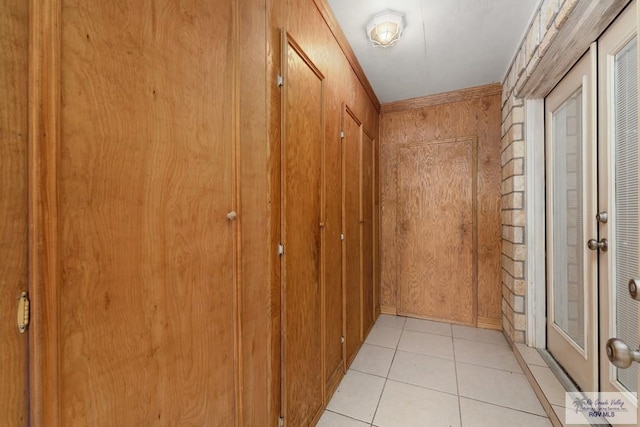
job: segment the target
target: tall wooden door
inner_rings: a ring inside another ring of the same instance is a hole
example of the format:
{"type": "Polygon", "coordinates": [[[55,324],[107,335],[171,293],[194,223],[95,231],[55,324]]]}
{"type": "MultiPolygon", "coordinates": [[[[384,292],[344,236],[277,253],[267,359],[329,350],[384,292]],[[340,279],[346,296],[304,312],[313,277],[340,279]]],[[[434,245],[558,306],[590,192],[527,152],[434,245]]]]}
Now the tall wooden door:
{"type": "Polygon", "coordinates": [[[21,0],[8,0],[0,5],[0,289],[0,427],[27,426],[27,335],[19,332],[16,324],[18,299],[22,292],[27,290],[27,159],[28,115],[27,111],[29,10],[28,2],[21,0]]]}
{"type": "Polygon", "coordinates": [[[34,82],[42,81],[42,90],[36,89],[35,102],[42,103],[44,114],[34,128],[43,130],[35,138],[34,190],[39,203],[37,237],[43,244],[36,252],[36,312],[41,322],[34,334],[35,362],[34,425],[166,425],[236,425],[237,401],[237,320],[234,254],[235,232],[233,150],[235,99],[232,81],[235,17],[233,1],[191,1],[161,0],[152,2],[53,0],[34,3],[34,58],[43,58],[34,68],[34,82]]]}
{"type": "Polygon", "coordinates": [[[470,324],[474,324],[476,320],[475,210],[476,164],[476,138],[421,143],[403,146],[399,150],[397,185],[398,192],[397,233],[398,290],[399,314],[470,324]]]}
{"type": "Polygon", "coordinates": [[[322,146],[324,142],[324,78],[322,74],[290,36],[284,35],[283,65],[284,83],[282,100],[284,127],[282,135],[282,208],[281,241],[284,247],[282,258],[282,273],[283,311],[282,315],[283,333],[283,415],[287,426],[309,426],[322,415],[323,401],[321,307],[321,184],[322,146]]]}
{"type": "Polygon", "coordinates": [[[360,246],[361,268],[362,292],[362,331],[363,335],[370,330],[373,325],[375,313],[374,308],[374,226],[373,222],[374,206],[374,141],[370,135],[363,129],[361,141],[360,171],[361,177],[360,202],[360,246]]]}
{"type": "Polygon", "coordinates": [[[360,166],[361,124],[348,107],[346,107],[343,116],[343,137],[342,142],[343,154],[343,274],[344,315],[345,329],[345,362],[347,366],[351,363],[362,341],[362,292],[361,273],[360,240],[360,166]]]}

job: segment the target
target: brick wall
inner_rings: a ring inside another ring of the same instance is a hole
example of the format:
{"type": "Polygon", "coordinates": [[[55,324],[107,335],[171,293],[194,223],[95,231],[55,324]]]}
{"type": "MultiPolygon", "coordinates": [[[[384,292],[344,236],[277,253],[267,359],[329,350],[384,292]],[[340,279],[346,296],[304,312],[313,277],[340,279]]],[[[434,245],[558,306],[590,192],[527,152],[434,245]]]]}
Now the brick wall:
{"type": "Polygon", "coordinates": [[[525,115],[523,99],[517,95],[529,78],[575,7],[580,0],[543,0],[536,12],[509,69],[503,82],[502,119],[502,297],[503,328],[506,334],[515,342],[524,342],[526,327],[526,285],[525,274],[526,268],[525,201],[525,115]]]}

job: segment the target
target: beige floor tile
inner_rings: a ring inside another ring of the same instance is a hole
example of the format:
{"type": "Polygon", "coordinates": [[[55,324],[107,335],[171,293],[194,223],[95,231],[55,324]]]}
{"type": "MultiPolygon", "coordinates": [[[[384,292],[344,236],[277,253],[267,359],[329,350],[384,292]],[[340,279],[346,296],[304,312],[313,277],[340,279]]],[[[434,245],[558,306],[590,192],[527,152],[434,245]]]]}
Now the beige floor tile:
{"type": "MultiPolygon", "coordinates": [[[[554,405],[551,406],[558,417],[563,426],[568,424],[566,424],[565,408],[560,406],[554,405]]],[[[583,424],[571,424],[567,426],[574,427],[591,427],[591,424],[587,422],[586,417],[585,419],[585,423],[583,424]]]]}
{"type": "Polygon", "coordinates": [[[395,316],[393,315],[381,314],[376,321],[376,325],[399,329],[403,329],[405,322],[407,318],[403,316],[395,316]]]}
{"type": "Polygon", "coordinates": [[[545,416],[544,411],[526,378],[523,374],[511,372],[456,362],[459,393],[461,397],[465,397],[509,408],[545,416]]]}
{"type": "Polygon", "coordinates": [[[343,379],[327,407],[331,411],[359,420],[370,423],[372,420],[377,406],[386,380],[383,378],[351,370],[349,370],[343,379]]]}
{"type": "Polygon", "coordinates": [[[402,329],[395,328],[391,328],[384,326],[375,325],[371,330],[365,342],[365,343],[395,349],[402,333],[402,329]]]}
{"type": "Polygon", "coordinates": [[[535,348],[528,347],[524,344],[518,343],[516,346],[525,361],[528,365],[534,365],[538,366],[547,367],[546,363],[535,348]]]}
{"type": "Polygon", "coordinates": [[[457,394],[457,388],[455,364],[452,360],[428,356],[416,353],[405,352],[398,350],[396,354],[389,374],[389,378],[394,380],[448,393],[457,394]]]}
{"type": "Polygon", "coordinates": [[[449,337],[404,330],[398,346],[399,351],[400,350],[417,353],[450,359],[453,359],[453,346],[452,339],[449,337]]]}
{"type": "Polygon", "coordinates": [[[324,411],[324,412],[318,423],[315,427],[365,427],[370,425],[369,423],[365,423],[361,421],[351,418],[329,411],[324,411]]]}
{"type": "Polygon", "coordinates": [[[393,427],[460,426],[460,417],[457,397],[455,396],[411,385],[389,380],[386,385],[373,424],[380,427],[393,427]]]}
{"type": "Polygon", "coordinates": [[[528,367],[547,398],[552,405],[565,406],[565,393],[566,391],[551,370],[547,367],[533,366],[534,365],[528,367]]]}
{"type": "Polygon", "coordinates": [[[383,377],[387,377],[396,350],[394,349],[364,343],[350,367],[350,369],[383,377]]]}
{"type": "Polygon", "coordinates": [[[411,318],[407,318],[404,328],[407,330],[418,332],[447,336],[452,336],[452,329],[451,324],[447,323],[411,318]]]}
{"type": "Polygon", "coordinates": [[[508,345],[508,344],[504,336],[500,331],[456,325],[452,325],[453,337],[494,344],[499,344],[508,345]]]}
{"type": "Polygon", "coordinates": [[[499,344],[493,344],[454,338],[455,361],[462,362],[514,372],[522,372],[517,360],[510,347],[499,344]]]}
{"type": "Polygon", "coordinates": [[[539,416],[494,405],[464,398],[460,399],[462,427],[551,427],[552,425],[547,417],[539,416]]]}

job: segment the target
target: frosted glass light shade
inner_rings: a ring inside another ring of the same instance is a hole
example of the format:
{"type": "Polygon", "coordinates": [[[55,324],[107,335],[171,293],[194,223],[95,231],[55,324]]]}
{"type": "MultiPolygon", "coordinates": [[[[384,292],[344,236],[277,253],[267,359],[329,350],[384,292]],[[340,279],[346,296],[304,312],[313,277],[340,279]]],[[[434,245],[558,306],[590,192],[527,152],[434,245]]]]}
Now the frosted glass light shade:
{"type": "Polygon", "coordinates": [[[389,47],[395,44],[401,37],[404,26],[403,14],[389,10],[381,13],[373,17],[366,28],[367,35],[371,42],[377,47],[389,47]]]}

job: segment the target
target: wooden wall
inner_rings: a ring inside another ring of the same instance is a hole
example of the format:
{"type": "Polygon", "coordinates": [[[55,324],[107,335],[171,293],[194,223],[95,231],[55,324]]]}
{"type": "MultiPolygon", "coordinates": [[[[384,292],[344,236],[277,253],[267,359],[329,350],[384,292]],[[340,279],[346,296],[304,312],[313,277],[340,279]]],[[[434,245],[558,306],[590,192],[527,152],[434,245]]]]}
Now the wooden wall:
{"type": "MultiPolygon", "coordinates": [[[[285,31],[295,42],[324,76],[325,94],[325,138],[323,150],[322,192],[323,202],[321,214],[322,232],[322,266],[321,283],[322,289],[323,381],[324,385],[323,398],[326,405],[344,373],[340,370],[333,370],[343,359],[343,349],[341,339],[343,332],[342,255],[342,244],[340,239],[342,214],[341,192],[342,188],[340,131],[344,105],[348,107],[363,125],[374,141],[378,141],[379,104],[367,82],[357,71],[359,67],[355,61],[349,62],[348,57],[352,54],[346,46],[342,35],[324,0],[289,0],[269,2],[269,36],[267,40],[269,55],[268,73],[269,91],[269,144],[271,156],[270,168],[271,248],[277,248],[280,231],[280,187],[281,165],[278,160],[281,152],[279,123],[282,118],[279,110],[281,91],[275,84],[277,77],[281,72],[281,32],[285,31]]],[[[270,293],[272,321],[271,348],[271,370],[279,373],[280,349],[280,264],[276,257],[271,257],[271,288],[270,293]]],[[[279,396],[272,394],[270,399],[271,413],[280,413],[279,396]]],[[[274,384],[271,390],[278,390],[278,378],[273,377],[274,384]]],[[[274,419],[270,417],[269,421],[273,426],[274,419]]]]}
{"type": "Polygon", "coordinates": [[[472,137],[477,139],[477,237],[477,322],[479,326],[501,328],[500,248],[501,242],[501,194],[500,123],[501,119],[500,102],[501,88],[498,84],[383,105],[380,123],[380,138],[381,226],[380,257],[381,279],[380,304],[383,312],[394,314],[397,310],[397,277],[398,273],[397,256],[397,228],[398,175],[399,147],[409,144],[439,141],[472,137]]]}
{"type": "Polygon", "coordinates": [[[28,21],[28,3],[22,0],[8,0],[0,9],[0,238],[0,427],[27,426],[27,346],[28,334],[19,334],[16,322],[17,301],[22,291],[27,291],[27,219],[28,215],[27,192],[27,158],[28,116],[27,111],[29,26],[28,21]]]}
{"type": "MultiPolygon", "coordinates": [[[[28,369],[30,378],[29,407],[32,424],[61,425],[80,423],[160,424],[277,425],[281,410],[281,268],[277,245],[281,237],[282,99],[276,76],[282,73],[282,33],[287,33],[323,77],[319,216],[321,229],[319,318],[320,390],[323,405],[327,403],[344,374],[342,250],[342,166],[340,133],[345,105],[356,117],[375,157],[378,153],[379,103],[324,0],[250,0],[125,2],[121,1],[34,0],[2,6],[2,99],[11,100],[10,110],[2,110],[2,188],[10,193],[11,206],[2,204],[2,214],[15,220],[0,238],[12,242],[11,254],[2,253],[15,276],[3,275],[2,300],[12,302],[3,312],[15,321],[15,293],[28,284],[34,314],[29,332],[30,360],[26,361],[26,335],[15,337],[2,329],[1,343],[12,341],[11,361],[2,364],[23,376],[11,380],[11,399],[0,393],[0,409],[12,404],[10,425],[20,425],[28,369]],[[27,201],[30,211],[30,259],[27,267],[27,201]]],[[[377,246],[376,229],[363,239],[377,246]]],[[[371,178],[376,196],[377,162],[371,178]]],[[[366,295],[367,301],[378,301],[377,295],[366,295]]],[[[376,211],[366,221],[378,221],[376,211]]]]}

